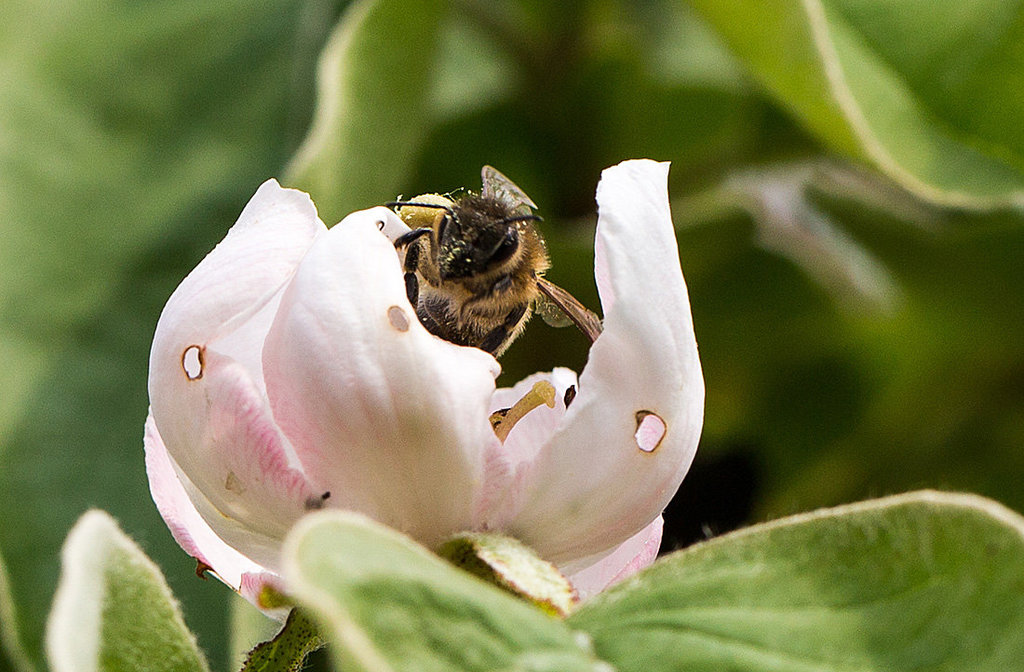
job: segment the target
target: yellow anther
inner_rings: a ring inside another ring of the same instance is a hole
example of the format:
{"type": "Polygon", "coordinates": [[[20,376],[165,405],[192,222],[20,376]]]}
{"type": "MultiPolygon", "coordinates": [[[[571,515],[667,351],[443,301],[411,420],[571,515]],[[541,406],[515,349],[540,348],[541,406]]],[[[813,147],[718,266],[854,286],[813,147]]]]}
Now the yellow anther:
{"type": "Polygon", "coordinates": [[[499,440],[504,442],[514,426],[531,411],[543,404],[553,409],[555,400],[555,388],[550,382],[543,380],[534,384],[531,390],[510,408],[502,409],[491,414],[490,419],[494,431],[499,440]]]}

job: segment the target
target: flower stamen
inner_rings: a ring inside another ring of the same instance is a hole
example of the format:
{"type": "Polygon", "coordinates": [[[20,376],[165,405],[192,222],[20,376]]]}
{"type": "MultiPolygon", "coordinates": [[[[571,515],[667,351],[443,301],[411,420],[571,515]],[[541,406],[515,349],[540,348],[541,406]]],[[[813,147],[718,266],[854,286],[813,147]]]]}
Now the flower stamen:
{"type": "Polygon", "coordinates": [[[514,426],[531,411],[543,404],[553,409],[555,401],[555,388],[550,382],[543,380],[535,383],[529,392],[525,395],[510,408],[499,410],[491,414],[490,419],[494,432],[500,441],[504,442],[514,426]]]}

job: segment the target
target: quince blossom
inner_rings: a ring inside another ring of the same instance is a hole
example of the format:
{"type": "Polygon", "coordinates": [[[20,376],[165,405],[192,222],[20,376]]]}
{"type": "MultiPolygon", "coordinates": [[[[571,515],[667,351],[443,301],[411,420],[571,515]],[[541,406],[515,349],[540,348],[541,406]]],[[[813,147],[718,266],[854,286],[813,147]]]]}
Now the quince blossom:
{"type": "Polygon", "coordinates": [[[153,498],[179,545],[254,603],[263,583],[278,581],[281,542],[295,521],[312,508],[335,507],[360,511],[433,547],[466,529],[498,531],[519,538],[564,571],[584,598],[653,561],[660,544],[663,512],[693,460],[702,424],[704,389],[685,284],[680,268],[667,195],[668,164],[636,159],[605,170],[597,191],[596,276],[605,322],[580,376],[565,368],[536,374],[510,388],[496,389],[497,360],[479,349],[454,345],[425,331],[407,300],[400,260],[391,241],[408,230],[394,212],[382,206],[354,213],[328,230],[307,195],[269,180],[259,188],[223,241],[187,277],[169,299],[157,326],[150,359],[150,411],[145,434],[146,462],[153,498]],[[539,406],[522,417],[501,440],[488,420],[492,412],[515,405],[539,381],[554,387],[554,407],[539,406]]]}

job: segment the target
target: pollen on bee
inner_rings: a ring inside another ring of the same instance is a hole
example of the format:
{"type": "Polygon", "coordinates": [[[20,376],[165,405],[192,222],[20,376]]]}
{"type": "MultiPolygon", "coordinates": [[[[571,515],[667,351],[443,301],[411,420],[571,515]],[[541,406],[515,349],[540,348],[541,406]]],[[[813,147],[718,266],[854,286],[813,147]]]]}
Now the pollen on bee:
{"type": "Polygon", "coordinates": [[[181,363],[183,370],[188,380],[193,381],[201,378],[203,374],[204,362],[204,349],[198,345],[191,345],[183,351],[181,363]]]}
{"type": "Polygon", "coordinates": [[[543,405],[553,408],[555,403],[555,387],[545,379],[535,383],[529,392],[525,395],[511,407],[506,409],[501,409],[491,414],[490,421],[497,437],[504,442],[514,426],[531,411],[543,405]]]}

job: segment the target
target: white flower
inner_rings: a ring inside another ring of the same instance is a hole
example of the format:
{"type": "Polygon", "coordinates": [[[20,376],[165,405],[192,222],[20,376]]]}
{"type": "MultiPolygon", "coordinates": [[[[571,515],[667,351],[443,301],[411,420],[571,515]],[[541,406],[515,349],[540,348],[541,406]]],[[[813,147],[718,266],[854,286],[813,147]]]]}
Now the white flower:
{"type": "Polygon", "coordinates": [[[453,345],[430,334],[419,323],[406,297],[401,266],[391,240],[407,229],[392,211],[381,207],[353,213],[328,231],[307,195],[269,181],[261,186],[226,237],[177,288],[160,316],[151,353],[149,387],[151,406],[145,437],[147,468],[154,500],[179,544],[251,600],[263,581],[276,580],[281,542],[293,523],[310,508],[333,507],[358,510],[431,546],[460,531],[488,529],[514,535],[566,571],[584,598],[653,560],[661,540],[661,513],[677,489],[694,456],[702,423],[704,390],[686,290],[679,263],[667,197],[668,165],[637,159],[605,170],[599,187],[596,268],[605,326],[580,377],[565,368],[537,374],[509,389],[495,389],[498,362],[480,349],[453,345]],[[552,383],[556,405],[530,411],[501,442],[488,420],[492,411],[514,405],[540,379],[552,383]],[[569,386],[578,391],[567,410],[563,400],[569,386]]]}

